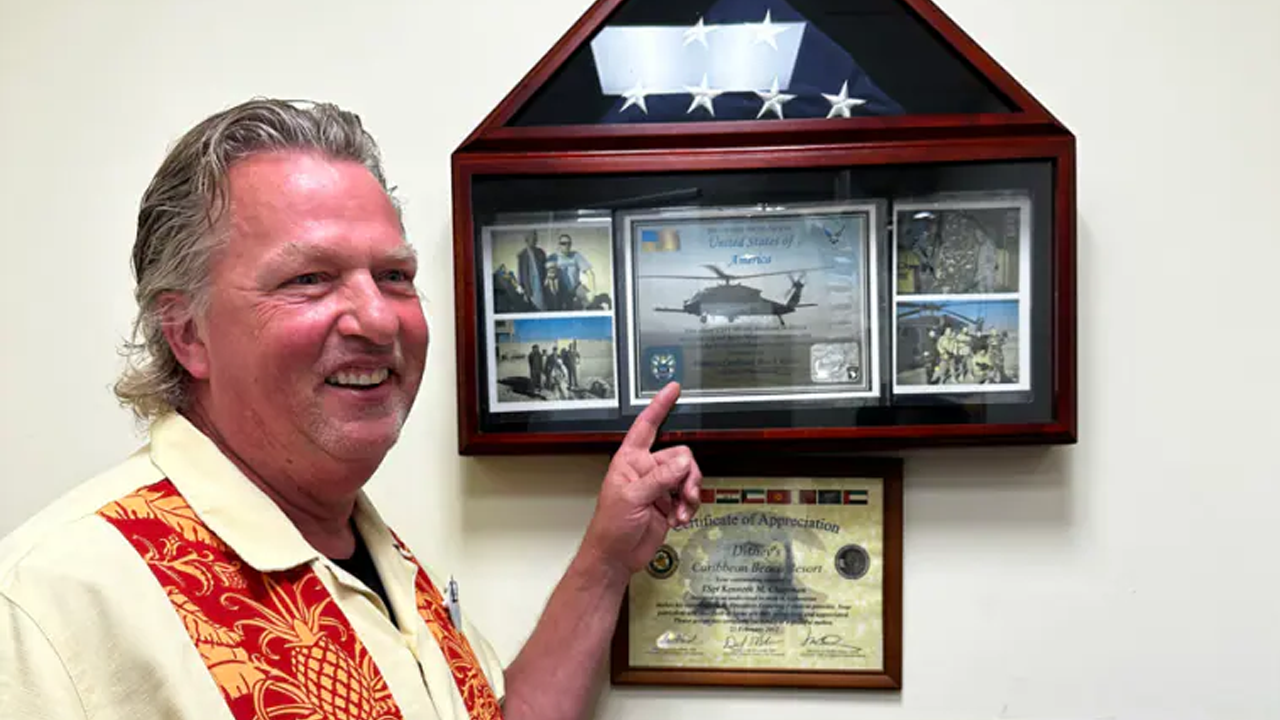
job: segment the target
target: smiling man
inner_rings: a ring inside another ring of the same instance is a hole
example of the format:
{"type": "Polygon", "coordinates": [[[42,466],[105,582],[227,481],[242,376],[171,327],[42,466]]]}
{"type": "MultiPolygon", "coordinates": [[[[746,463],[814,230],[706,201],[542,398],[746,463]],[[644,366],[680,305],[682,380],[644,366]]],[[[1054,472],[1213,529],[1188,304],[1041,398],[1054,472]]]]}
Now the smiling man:
{"type": "Polygon", "coordinates": [[[477,628],[451,614],[439,574],[424,565],[379,516],[362,489],[397,441],[421,383],[429,336],[414,277],[417,267],[373,142],[354,115],[332,106],[255,100],[217,114],[190,130],[168,155],[143,197],[133,258],[139,308],[133,362],[116,387],[117,396],[149,425],[149,443],[119,465],[82,485],[0,542],[0,706],[8,718],[579,718],[586,712],[627,581],[653,554],[670,526],[691,520],[698,507],[700,473],[687,447],[650,451],[658,427],[680,392],[669,385],[639,417],[611,463],[582,543],[521,653],[504,669],[477,628]]]}

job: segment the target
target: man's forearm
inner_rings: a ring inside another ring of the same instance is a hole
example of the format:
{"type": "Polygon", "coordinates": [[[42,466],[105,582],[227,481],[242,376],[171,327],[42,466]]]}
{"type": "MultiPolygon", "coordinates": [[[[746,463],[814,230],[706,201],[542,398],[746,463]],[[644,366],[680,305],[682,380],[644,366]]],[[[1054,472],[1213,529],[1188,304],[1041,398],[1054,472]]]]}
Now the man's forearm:
{"type": "Polygon", "coordinates": [[[583,717],[598,680],[617,619],[619,608],[628,578],[624,572],[610,567],[590,553],[580,551],[553,592],[541,619],[521,651],[505,672],[506,696],[504,702],[504,715],[507,720],[578,720],[583,717]]]}

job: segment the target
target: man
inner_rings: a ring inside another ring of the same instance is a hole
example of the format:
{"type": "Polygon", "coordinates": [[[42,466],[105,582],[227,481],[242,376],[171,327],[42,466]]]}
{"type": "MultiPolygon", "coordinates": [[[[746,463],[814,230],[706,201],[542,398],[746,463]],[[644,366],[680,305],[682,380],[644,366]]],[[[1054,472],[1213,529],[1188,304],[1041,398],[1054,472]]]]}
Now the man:
{"type": "Polygon", "coordinates": [[[537,344],[533,344],[530,352],[527,357],[529,368],[529,375],[532,385],[534,391],[540,391],[542,387],[543,365],[543,357],[537,344]]]}
{"type": "Polygon", "coordinates": [[[952,384],[955,380],[955,339],[951,325],[946,325],[936,344],[937,356],[937,363],[934,373],[934,384],[952,384]]]}
{"type": "Polygon", "coordinates": [[[590,302],[590,291],[583,283],[583,275],[590,278],[590,288],[594,288],[596,284],[594,272],[590,263],[582,253],[573,250],[571,237],[567,234],[561,234],[558,238],[558,249],[553,259],[566,288],[565,292],[567,309],[581,309],[587,307],[590,302]]]}
{"type": "Polygon", "coordinates": [[[564,280],[559,267],[553,258],[546,262],[543,286],[543,309],[549,311],[564,311],[575,310],[571,288],[564,280]]]}
{"type": "Polygon", "coordinates": [[[563,360],[567,373],[567,382],[569,388],[578,388],[577,366],[581,356],[578,350],[577,340],[575,338],[562,352],[563,360]]]}
{"type": "Polygon", "coordinates": [[[973,352],[973,338],[967,326],[961,326],[952,343],[953,357],[953,378],[956,383],[964,383],[969,381],[972,368],[970,363],[973,352]]]}
{"type": "Polygon", "coordinates": [[[567,374],[563,365],[563,360],[559,345],[555,342],[545,360],[544,369],[544,387],[550,391],[551,399],[562,400],[566,399],[565,386],[565,381],[567,374]]]}
{"type": "Polygon", "coordinates": [[[150,442],[123,463],[73,491],[0,543],[0,708],[6,718],[579,718],[589,703],[628,578],[650,558],[669,527],[689,521],[697,510],[700,472],[685,447],[649,452],[658,426],[680,391],[670,385],[637,420],[611,463],[581,545],[520,654],[503,669],[480,632],[445,599],[449,588],[381,520],[361,489],[395,443],[420,387],[429,332],[413,278],[417,266],[380,167],[376,147],[355,116],[328,105],[301,107],[277,101],[252,101],[200,122],[170,152],[143,197],[133,258],[139,306],[137,354],[115,391],[150,427],[150,442]]]}
{"type": "Polygon", "coordinates": [[[1003,269],[1000,265],[1000,256],[1002,252],[991,237],[986,232],[981,232],[977,250],[974,292],[983,293],[994,293],[1005,289],[998,286],[998,279],[1003,269]]]}
{"type": "Polygon", "coordinates": [[[538,240],[536,231],[528,231],[524,238],[525,246],[518,254],[518,281],[525,298],[530,302],[537,311],[546,309],[543,297],[544,270],[546,262],[546,252],[537,246],[538,240]]]}
{"type": "Polygon", "coordinates": [[[503,263],[492,275],[494,294],[494,312],[499,313],[510,313],[529,312],[537,309],[526,297],[512,272],[503,263]]]}

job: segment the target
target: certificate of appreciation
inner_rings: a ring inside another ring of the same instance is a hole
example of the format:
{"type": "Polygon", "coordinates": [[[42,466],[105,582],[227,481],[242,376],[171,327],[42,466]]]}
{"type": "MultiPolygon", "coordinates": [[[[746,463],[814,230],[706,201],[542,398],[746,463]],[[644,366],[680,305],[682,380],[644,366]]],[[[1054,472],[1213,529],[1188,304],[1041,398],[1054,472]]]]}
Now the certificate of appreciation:
{"type": "Polygon", "coordinates": [[[887,546],[898,544],[900,536],[886,520],[887,497],[896,506],[896,490],[882,477],[819,478],[739,477],[706,480],[701,511],[688,527],[673,530],[646,569],[632,578],[627,601],[626,665],[630,670],[765,671],[792,673],[888,673],[891,635],[897,633],[897,612],[887,612],[901,595],[885,591],[900,582],[899,569],[891,564],[887,546]]]}
{"type": "Polygon", "coordinates": [[[695,403],[870,397],[878,394],[876,286],[875,261],[878,205],[843,203],[815,207],[738,210],[705,209],[629,215],[623,223],[626,251],[631,403],[641,404],[672,380],[682,383],[682,402],[695,403]]]}

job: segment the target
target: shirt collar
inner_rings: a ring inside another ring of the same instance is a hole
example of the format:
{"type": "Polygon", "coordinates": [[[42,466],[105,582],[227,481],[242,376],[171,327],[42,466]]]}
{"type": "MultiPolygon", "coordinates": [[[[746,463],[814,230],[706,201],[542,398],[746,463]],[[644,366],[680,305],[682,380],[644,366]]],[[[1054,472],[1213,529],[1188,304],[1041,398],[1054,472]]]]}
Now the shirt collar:
{"type": "Polygon", "coordinates": [[[276,572],[312,562],[321,556],[305,539],[276,503],[243,474],[221,451],[213,441],[181,415],[170,413],[154,421],[151,427],[150,457],[153,463],[173,484],[199,518],[244,561],[259,572],[276,572]]]}

